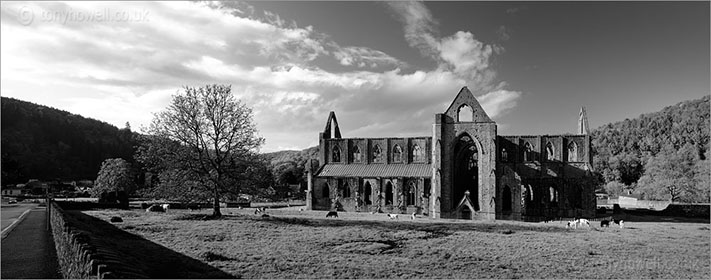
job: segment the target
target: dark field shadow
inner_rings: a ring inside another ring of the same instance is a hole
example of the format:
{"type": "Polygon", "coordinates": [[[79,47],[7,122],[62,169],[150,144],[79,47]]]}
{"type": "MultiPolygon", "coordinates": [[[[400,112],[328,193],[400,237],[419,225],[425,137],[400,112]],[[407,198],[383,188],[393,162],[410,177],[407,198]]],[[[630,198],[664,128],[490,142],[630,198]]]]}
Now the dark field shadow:
{"type": "Polygon", "coordinates": [[[120,277],[122,270],[127,271],[128,278],[136,278],[142,274],[149,278],[171,279],[220,278],[218,279],[236,278],[225,272],[196,259],[192,258],[163,246],[145,239],[137,235],[121,230],[112,224],[97,218],[82,213],[78,211],[64,211],[78,229],[89,233],[91,244],[97,248],[99,258],[107,260],[116,265],[112,266],[120,277]]]}
{"type": "Polygon", "coordinates": [[[450,233],[456,231],[466,231],[487,232],[507,234],[522,231],[547,232],[563,232],[567,230],[565,227],[554,226],[517,224],[511,223],[478,222],[470,223],[455,223],[437,222],[419,223],[406,220],[390,220],[386,221],[358,220],[322,219],[271,216],[266,218],[262,218],[246,216],[239,217],[268,223],[298,225],[313,227],[331,227],[358,226],[383,230],[405,230],[422,231],[437,234],[441,234],[450,233]]]}

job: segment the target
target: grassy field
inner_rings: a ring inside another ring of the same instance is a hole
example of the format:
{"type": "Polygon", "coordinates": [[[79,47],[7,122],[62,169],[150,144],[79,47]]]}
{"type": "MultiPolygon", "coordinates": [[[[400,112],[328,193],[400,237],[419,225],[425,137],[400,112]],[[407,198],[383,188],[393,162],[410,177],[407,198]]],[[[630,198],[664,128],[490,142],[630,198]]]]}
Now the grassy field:
{"type": "MultiPolygon", "coordinates": [[[[252,209],[223,209],[224,218],[219,220],[201,220],[210,211],[194,212],[173,209],[168,213],[148,213],[138,210],[126,211],[112,210],[83,212],[105,222],[112,216],[121,216],[125,222],[114,225],[119,228],[183,255],[202,262],[236,277],[249,278],[700,278],[711,278],[711,231],[708,223],[628,222],[624,227],[600,228],[596,222],[591,229],[566,229],[564,223],[530,223],[503,221],[483,222],[419,219],[413,221],[406,216],[390,221],[384,214],[340,213],[339,219],[326,219],[323,211],[298,211],[291,209],[270,209],[266,218],[254,215],[252,209]]],[[[199,274],[193,274],[184,277],[197,278],[199,274]]],[[[181,274],[171,274],[176,278],[181,278],[181,274]]]]}

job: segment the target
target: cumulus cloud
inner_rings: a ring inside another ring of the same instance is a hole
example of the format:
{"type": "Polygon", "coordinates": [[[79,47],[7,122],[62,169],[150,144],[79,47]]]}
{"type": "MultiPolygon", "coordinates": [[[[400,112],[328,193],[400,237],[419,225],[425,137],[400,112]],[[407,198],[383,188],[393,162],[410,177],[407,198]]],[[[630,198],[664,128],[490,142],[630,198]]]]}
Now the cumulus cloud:
{"type": "Polygon", "coordinates": [[[513,107],[521,93],[505,90],[505,83],[490,87],[490,91],[478,90],[470,83],[490,83],[495,75],[488,65],[493,48],[476,40],[470,32],[459,32],[444,38],[436,38],[436,21],[422,3],[397,2],[391,5],[400,5],[407,41],[430,57],[442,62],[443,66],[432,70],[401,71],[408,64],[384,52],[363,46],[342,46],[317,31],[317,27],[300,27],[272,13],[258,18],[253,7],[240,2],[162,2],[121,4],[112,2],[26,3],[7,2],[2,5],[1,85],[3,95],[51,106],[105,121],[120,127],[128,120],[134,128],[149,124],[153,113],[166,107],[172,97],[183,85],[196,86],[212,83],[231,84],[235,94],[253,108],[258,128],[267,141],[263,151],[273,151],[281,147],[304,148],[316,144],[318,131],[323,129],[329,111],[336,111],[345,137],[427,135],[435,113],[442,112],[462,86],[467,85],[475,92],[489,115],[495,118],[513,107]],[[78,13],[92,14],[98,11],[123,12],[146,15],[144,19],[134,21],[74,19],[65,21],[51,15],[78,13]],[[317,59],[332,59],[344,67],[344,71],[327,71],[317,65],[317,59]],[[25,22],[22,13],[28,10],[34,15],[33,22],[25,22]]]}

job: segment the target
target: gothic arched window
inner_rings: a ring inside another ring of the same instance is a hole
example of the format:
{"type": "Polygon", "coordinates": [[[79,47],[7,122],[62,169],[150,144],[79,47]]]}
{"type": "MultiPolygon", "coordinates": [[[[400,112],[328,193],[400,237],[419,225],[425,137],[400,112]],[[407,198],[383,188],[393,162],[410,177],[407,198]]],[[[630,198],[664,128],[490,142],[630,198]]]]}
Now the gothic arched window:
{"type": "Polygon", "coordinates": [[[534,157],[533,148],[531,144],[529,143],[525,143],[524,148],[524,161],[527,162],[533,161],[535,160],[534,157]]]}
{"type": "Polygon", "coordinates": [[[424,161],[422,151],[419,145],[415,144],[413,147],[413,152],[412,150],[413,158],[413,162],[420,162],[424,161]]]}
{"type": "Polygon", "coordinates": [[[457,120],[459,122],[472,122],[473,120],[473,112],[472,108],[465,104],[464,104],[459,107],[458,111],[457,120]]]}
{"type": "Polygon", "coordinates": [[[373,162],[382,162],[382,150],[380,146],[376,144],[374,148],[373,149],[373,162]]]}
{"type": "Polygon", "coordinates": [[[359,146],[355,145],[354,144],[352,156],[353,158],[353,162],[360,163],[361,161],[361,152],[359,146]]]}
{"type": "Polygon", "coordinates": [[[393,149],[393,162],[402,162],[402,150],[399,145],[395,145],[393,149]]]}
{"type": "Polygon", "coordinates": [[[575,142],[570,142],[570,143],[568,146],[568,161],[570,162],[574,162],[578,161],[578,157],[577,146],[575,142]]]}
{"type": "Polygon", "coordinates": [[[546,146],[546,158],[548,161],[552,161],[555,160],[554,150],[553,146],[549,141],[546,146]]]}
{"type": "Polygon", "coordinates": [[[332,161],[335,162],[340,162],[341,156],[340,158],[341,152],[340,147],[337,145],[336,144],[333,148],[332,153],[332,161]]]}
{"type": "Polygon", "coordinates": [[[501,153],[501,158],[503,162],[507,162],[508,160],[508,154],[506,149],[504,148],[502,148],[501,153]]]}

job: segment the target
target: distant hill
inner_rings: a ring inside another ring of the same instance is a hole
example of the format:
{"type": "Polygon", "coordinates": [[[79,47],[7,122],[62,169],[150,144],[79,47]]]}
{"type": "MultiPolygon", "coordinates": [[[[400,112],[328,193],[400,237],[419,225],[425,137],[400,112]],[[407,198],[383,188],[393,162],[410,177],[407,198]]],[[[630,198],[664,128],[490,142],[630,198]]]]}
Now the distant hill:
{"type": "Polygon", "coordinates": [[[677,153],[676,158],[684,157],[689,170],[679,173],[689,177],[689,184],[696,184],[690,180],[694,172],[692,166],[702,170],[701,164],[708,164],[709,144],[709,136],[711,129],[710,117],[711,113],[710,96],[707,95],[700,99],[681,102],[675,105],[666,107],[661,111],[640,115],[639,117],[605,125],[591,131],[595,171],[600,174],[602,180],[607,186],[611,186],[613,182],[621,183],[619,187],[634,190],[644,175],[653,176],[646,170],[651,168],[657,173],[657,168],[647,164],[656,160],[655,167],[676,157],[672,153],[677,153]],[[686,155],[679,154],[687,151],[686,155]]]}
{"type": "Polygon", "coordinates": [[[134,139],[131,129],[120,129],[110,124],[49,107],[11,98],[1,97],[2,157],[2,184],[23,183],[29,179],[56,180],[96,179],[101,163],[108,158],[123,158],[133,163],[134,139]]]}

